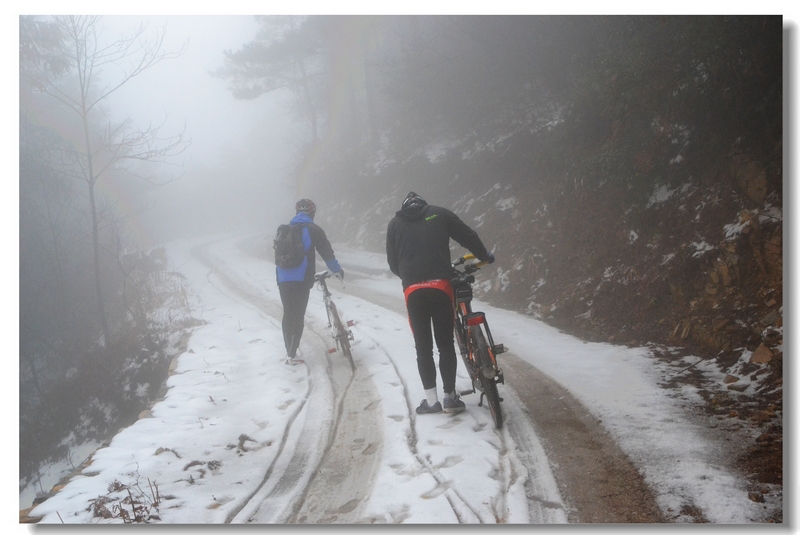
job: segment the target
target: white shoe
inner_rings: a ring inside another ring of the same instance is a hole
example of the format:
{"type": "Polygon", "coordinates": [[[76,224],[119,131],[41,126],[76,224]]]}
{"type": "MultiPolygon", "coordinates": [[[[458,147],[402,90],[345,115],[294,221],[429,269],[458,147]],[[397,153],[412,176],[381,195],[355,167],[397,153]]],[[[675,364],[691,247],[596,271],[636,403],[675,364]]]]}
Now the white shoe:
{"type": "Polygon", "coordinates": [[[287,356],[285,362],[285,364],[290,365],[295,365],[304,363],[304,360],[296,356],[294,358],[287,356]]]}

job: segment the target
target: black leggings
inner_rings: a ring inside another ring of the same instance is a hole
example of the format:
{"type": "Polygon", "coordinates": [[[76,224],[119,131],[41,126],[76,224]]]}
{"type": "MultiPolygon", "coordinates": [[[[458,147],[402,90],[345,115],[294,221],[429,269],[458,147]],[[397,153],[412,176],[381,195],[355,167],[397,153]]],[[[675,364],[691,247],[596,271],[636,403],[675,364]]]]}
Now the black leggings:
{"type": "Polygon", "coordinates": [[[410,293],[407,300],[408,315],[416,347],[418,369],[424,389],[436,388],[436,369],[433,357],[433,336],[439,352],[439,366],[444,392],[454,392],[457,364],[454,342],[454,314],[451,299],[444,291],[433,288],[421,288],[410,293]]]}
{"type": "Polygon", "coordinates": [[[285,282],[278,285],[281,299],[284,311],[282,321],[282,329],[287,355],[293,358],[296,354],[304,328],[304,317],[308,303],[311,286],[304,282],[285,282]]]}

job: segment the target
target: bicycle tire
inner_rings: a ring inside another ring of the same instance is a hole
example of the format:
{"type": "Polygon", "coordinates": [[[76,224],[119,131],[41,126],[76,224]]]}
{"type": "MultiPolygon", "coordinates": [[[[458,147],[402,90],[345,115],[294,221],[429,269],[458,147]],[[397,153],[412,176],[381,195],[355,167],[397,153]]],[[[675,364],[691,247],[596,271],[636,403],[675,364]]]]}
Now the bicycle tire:
{"type": "MultiPolygon", "coordinates": [[[[488,403],[490,412],[497,429],[502,429],[503,417],[497,384],[494,378],[487,378],[484,374],[479,372],[477,375],[480,382],[483,387],[483,392],[488,403]]],[[[488,351],[488,345],[482,331],[476,328],[472,332],[479,369],[482,364],[490,359],[488,351]]]]}
{"type": "Polygon", "coordinates": [[[472,382],[473,392],[476,390],[476,383],[474,370],[468,354],[466,344],[462,342],[462,337],[457,324],[454,328],[454,339],[458,348],[460,356],[468,376],[472,382]]]}
{"type": "Polygon", "coordinates": [[[345,356],[348,360],[352,368],[354,368],[354,363],[349,342],[349,333],[342,322],[335,305],[332,301],[330,304],[330,310],[335,330],[337,334],[336,339],[338,344],[345,356]]]}

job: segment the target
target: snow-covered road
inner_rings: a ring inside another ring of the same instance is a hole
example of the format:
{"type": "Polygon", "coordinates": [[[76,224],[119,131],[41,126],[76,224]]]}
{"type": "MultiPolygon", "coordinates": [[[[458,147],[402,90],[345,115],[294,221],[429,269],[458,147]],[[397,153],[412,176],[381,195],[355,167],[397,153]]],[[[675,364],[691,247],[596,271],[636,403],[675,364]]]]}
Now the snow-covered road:
{"type": "MultiPolygon", "coordinates": [[[[282,312],[271,263],[241,250],[242,241],[230,238],[171,244],[169,251],[172,263],[186,278],[194,316],[207,322],[195,329],[167,384],[168,392],[147,417],[119,433],[108,446],[98,451],[88,467],[57,494],[30,512],[46,523],[110,523],[122,520],[94,516],[89,502],[102,496],[105,507],[125,506],[126,489],[142,489],[141,502],[154,501],[153,488],[160,494],[152,521],[167,523],[565,523],[580,500],[562,495],[563,479],[556,471],[571,469],[552,460],[519,392],[510,385],[500,386],[507,426],[496,431],[487,408],[466,396],[467,412],[418,416],[413,412],[423,395],[398,279],[390,278],[380,256],[336,249],[347,274],[345,288],[329,285],[346,320],[354,320],[354,371],[341,353],[329,353],[330,337],[320,292],[312,290],[301,349],[306,365],[285,366],[280,321],[282,312]]],[[[699,421],[690,418],[691,392],[678,399],[657,386],[663,371],[646,349],[584,343],[527,317],[481,304],[499,341],[515,349],[513,369],[533,368],[588,408],[648,483],[667,521],[692,521],[688,508],[698,508],[707,522],[748,523],[761,521],[764,505],[749,501],[744,482],[721,462],[719,442],[699,421]]],[[[469,381],[459,368],[458,389],[469,389],[469,381]]]]}
{"type": "Polygon", "coordinates": [[[194,295],[193,314],[208,323],[196,329],[169,382],[166,398],[152,408],[152,414],[117,435],[109,446],[98,451],[86,471],[31,513],[44,516],[42,522],[98,522],[87,509],[88,500],[107,495],[114,481],[148,488],[148,481],[156,483],[161,497],[158,518],[164,523],[361,522],[521,522],[550,523],[567,521],[559,494],[541,446],[534,442],[537,478],[531,477],[507,431],[496,432],[487,409],[474,407],[462,414],[417,416],[413,411],[422,395],[406,316],[332,289],[346,318],[355,320],[354,373],[341,353],[327,353],[328,332],[321,296],[314,290],[307,314],[307,328],[301,347],[307,365],[285,366],[280,330],[281,309],[271,265],[242,253],[231,239],[209,244],[185,244],[169,249],[174,263],[187,278],[194,295]],[[529,500],[525,489],[535,491],[537,500],[529,500]]]}

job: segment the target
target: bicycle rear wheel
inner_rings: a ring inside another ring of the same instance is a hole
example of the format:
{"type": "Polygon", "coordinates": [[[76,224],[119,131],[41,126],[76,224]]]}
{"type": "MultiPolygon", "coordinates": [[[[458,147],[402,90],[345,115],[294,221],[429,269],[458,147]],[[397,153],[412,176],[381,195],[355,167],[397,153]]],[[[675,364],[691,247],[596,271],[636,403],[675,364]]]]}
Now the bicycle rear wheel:
{"type": "Polygon", "coordinates": [[[349,341],[349,331],[342,322],[335,304],[331,301],[330,306],[330,311],[332,320],[336,334],[336,339],[339,346],[353,369],[354,369],[354,364],[349,341]]]}
{"type": "MultiPolygon", "coordinates": [[[[501,429],[503,422],[503,417],[500,403],[500,399],[497,387],[497,383],[494,378],[488,378],[482,373],[478,373],[478,378],[483,388],[483,392],[486,398],[494,422],[497,429],[501,429]]],[[[488,345],[482,331],[478,329],[474,329],[472,333],[476,355],[480,369],[484,363],[489,361],[488,345]]]]}

